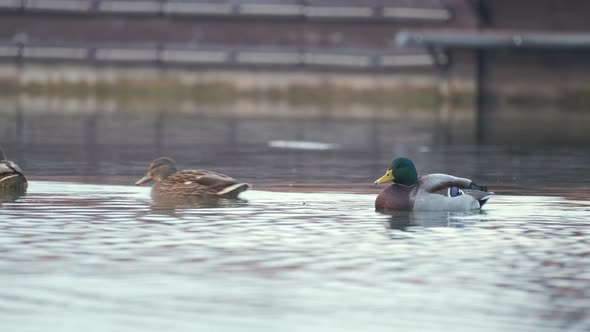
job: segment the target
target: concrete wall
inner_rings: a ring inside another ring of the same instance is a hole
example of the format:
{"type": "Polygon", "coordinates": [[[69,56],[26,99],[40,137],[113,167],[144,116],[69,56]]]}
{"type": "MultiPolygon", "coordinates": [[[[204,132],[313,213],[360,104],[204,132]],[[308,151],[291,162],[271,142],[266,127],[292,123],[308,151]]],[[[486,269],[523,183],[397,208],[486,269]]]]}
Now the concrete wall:
{"type": "MultiPolygon", "coordinates": [[[[590,73],[590,51],[573,49],[561,50],[539,49],[504,49],[500,50],[487,50],[485,57],[487,91],[501,96],[520,95],[536,96],[540,98],[558,98],[571,93],[590,92],[590,83],[587,79],[590,73]]],[[[517,1],[501,0],[485,1],[487,9],[483,18],[483,28],[497,30],[533,32],[590,33],[590,21],[587,14],[590,10],[590,2],[583,0],[558,1],[550,0],[523,0],[517,1]]]]}
{"type": "MultiPolygon", "coordinates": [[[[425,6],[433,8],[451,8],[452,17],[446,20],[392,18],[388,19],[354,17],[332,18],[326,17],[322,19],[305,17],[276,15],[257,16],[234,15],[211,17],[198,16],[160,15],[156,13],[132,14],[95,12],[87,13],[67,13],[44,10],[0,11],[0,39],[10,39],[17,33],[26,34],[31,40],[42,41],[65,40],[69,41],[136,42],[216,43],[225,44],[317,46],[322,47],[359,47],[388,48],[393,47],[394,34],[401,28],[422,28],[465,27],[473,25],[473,16],[467,0],[419,0],[410,1],[388,0],[354,1],[327,1],[308,0],[304,1],[273,1],[278,4],[299,4],[304,3],[308,6],[328,6],[327,9],[343,6],[351,8],[381,8],[394,7],[409,8],[425,6]]],[[[255,5],[261,1],[232,1],[232,3],[250,3],[255,5]]]]}
{"type": "Polygon", "coordinates": [[[590,13],[590,2],[585,0],[569,0],[565,1],[553,0],[486,0],[486,6],[488,9],[488,22],[483,26],[498,29],[546,30],[544,31],[586,31],[590,30],[590,20],[588,20],[588,13],[590,13]]]}
{"type": "MultiPolygon", "coordinates": [[[[324,47],[392,47],[395,33],[401,26],[397,24],[385,23],[369,24],[344,22],[328,23],[266,20],[262,21],[224,20],[219,21],[209,20],[197,20],[167,19],[159,17],[136,18],[122,17],[77,16],[23,15],[6,15],[0,18],[0,39],[11,39],[16,33],[26,33],[32,41],[75,41],[115,43],[120,42],[164,42],[173,43],[208,44],[275,45],[300,45],[324,47]]],[[[424,26],[412,24],[417,27],[424,26]]]]}

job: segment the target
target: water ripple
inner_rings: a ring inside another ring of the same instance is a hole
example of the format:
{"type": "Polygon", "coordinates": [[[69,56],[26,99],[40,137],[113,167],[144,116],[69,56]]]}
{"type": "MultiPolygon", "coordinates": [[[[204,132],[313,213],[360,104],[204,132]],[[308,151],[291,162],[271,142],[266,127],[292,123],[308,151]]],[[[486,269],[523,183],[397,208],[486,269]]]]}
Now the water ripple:
{"type": "Polygon", "coordinates": [[[373,212],[373,195],[330,193],[282,193],[258,191],[245,192],[244,201],[226,202],[222,206],[152,205],[147,188],[33,181],[28,196],[0,206],[0,320],[4,330],[116,330],[191,330],[195,328],[283,330],[389,330],[393,328],[405,330],[526,331],[586,330],[590,325],[590,202],[556,197],[528,196],[497,196],[479,213],[400,213],[389,216],[373,212]]]}

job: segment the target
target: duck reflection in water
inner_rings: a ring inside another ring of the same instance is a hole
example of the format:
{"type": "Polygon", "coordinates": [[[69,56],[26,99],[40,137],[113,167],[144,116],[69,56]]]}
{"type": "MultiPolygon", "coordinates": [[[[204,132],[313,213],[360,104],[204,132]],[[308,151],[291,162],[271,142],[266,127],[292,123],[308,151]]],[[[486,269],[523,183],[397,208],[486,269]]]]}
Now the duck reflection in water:
{"type": "Polygon", "coordinates": [[[19,166],[13,162],[8,160],[0,148],[0,202],[8,202],[13,201],[26,194],[28,184],[27,180],[19,166]]]}
{"type": "Polygon", "coordinates": [[[410,229],[415,227],[420,228],[447,227],[450,228],[462,228],[472,223],[485,221],[486,211],[455,212],[445,212],[443,211],[427,212],[393,211],[388,212],[380,212],[381,214],[388,215],[390,219],[387,219],[387,227],[393,230],[410,231],[410,229]]]}
{"type": "Polygon", "coordinates": [[[230,208],[237,207],[246,206],[249,201],[238,198],[230,198],[216,197],[207,195],[190,197],[165,197],[152,195],[151,209],[150,213],[157,214],[164,214],[172,216],[176,216],[177,212],[181,210],[196,209],[230,208]]]}
{"type": "Polygon", "coordinates": [[[251,188],[249,184],[239,182],[233,178],[223,174],[200,169],[177,171],[174,160],[162,156],[151,163],[145,176],[136,182],[136,185],[141,185],[152,181],[156,181],[152,188],[151,193],[153,201],[152,210],[162,213],[166,211],[171,212],[178,208],[202,208],[229,207],[242,204],[246,201],[238,200],[238,194],[251,188]]]}

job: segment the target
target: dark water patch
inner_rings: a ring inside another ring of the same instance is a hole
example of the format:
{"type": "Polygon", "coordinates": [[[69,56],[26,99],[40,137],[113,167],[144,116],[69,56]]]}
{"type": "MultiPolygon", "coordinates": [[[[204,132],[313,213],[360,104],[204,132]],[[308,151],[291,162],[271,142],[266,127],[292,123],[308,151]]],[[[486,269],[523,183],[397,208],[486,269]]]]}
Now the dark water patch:
{"type": "Polygon", "coordinates": [[[590,158],[584,147],[561,146],[491,145],[474,145],[468,142],[449,143],[448,139],[442,139],[440,131],[460,132],[462,130],[438,124],[435,119],[403,120],[357,119],[247,118],[163,112],[155,113],[106,112],[93,114],[26,113],[20,129],[15,119],[2,112],[0,124],[0,139],[9,158],[17,162],[29,177],[36,179],[53,179],[91,183],[126,184],[134,183],[145,171],[151,161],[160,156],[173,157],[180,168],[204,168],[224,173],[257,186],[293,186],[300,189],[311,183],[338,186],[338,190],[370,190],[370,184],[381,175],[394,156],[405,156],[414,160],[420,174],[441,172],[470,178],[487,185],[495,192],[542,195],[573,195],[587,200],[586,189],[590,184],[585,174],[590,158]]]}

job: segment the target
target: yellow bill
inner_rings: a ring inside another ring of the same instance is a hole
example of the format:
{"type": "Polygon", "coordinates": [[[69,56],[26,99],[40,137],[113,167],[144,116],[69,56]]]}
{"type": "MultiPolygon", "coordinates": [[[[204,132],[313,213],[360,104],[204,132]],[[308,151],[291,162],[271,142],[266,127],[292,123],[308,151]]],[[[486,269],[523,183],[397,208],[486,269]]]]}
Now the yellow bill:
{"type": "Polygon", "coordinates": [[[377,184],[381,184],[389,181],[393,181],[395,178],[393,174],[393,170],[391,169],[389,169],[384,175],[375,181],[374,182],[375,186],[377,184]]]}

